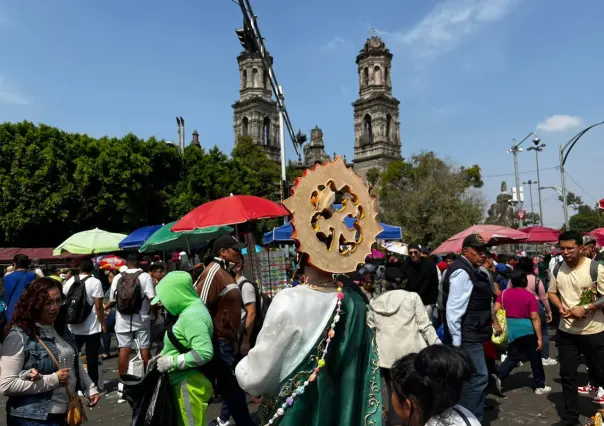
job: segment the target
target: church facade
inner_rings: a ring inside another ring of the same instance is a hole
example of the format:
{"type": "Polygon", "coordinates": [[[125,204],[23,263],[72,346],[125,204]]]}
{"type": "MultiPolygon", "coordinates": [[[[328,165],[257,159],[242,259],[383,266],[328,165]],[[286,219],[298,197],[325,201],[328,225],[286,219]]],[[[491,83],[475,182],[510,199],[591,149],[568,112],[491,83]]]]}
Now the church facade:
{"type": "MultiPolygon", "coordinates": [[[[375,168],[381,171],[385,170],[390,162],[402,159],[401,150],[399,107],[400,102],[392,96],[391,66],[393,55],[379,37],[373,36],[368,39],[356,59],[357,69],[359,77],[359,98],[353,102],[354,134],[354,157],[352,163],[355,170],[364,177],[368,170],[375,168]]],[[[256,145],[261,146],[272,161],[280,161],[279,128],[277,105],[273,99],[270,84],[267,79],[267,73],[258,54],[243,52],[238,58],[240,77],[240,99],[233,104],[235,143],[240,136],[250,136],[256,145]]],[[[304,157],[301,167],[308,167],[331,159],[324,149],[323,132],[318,126],[311,131],[310,142],[303,147],[304,157]]]]}

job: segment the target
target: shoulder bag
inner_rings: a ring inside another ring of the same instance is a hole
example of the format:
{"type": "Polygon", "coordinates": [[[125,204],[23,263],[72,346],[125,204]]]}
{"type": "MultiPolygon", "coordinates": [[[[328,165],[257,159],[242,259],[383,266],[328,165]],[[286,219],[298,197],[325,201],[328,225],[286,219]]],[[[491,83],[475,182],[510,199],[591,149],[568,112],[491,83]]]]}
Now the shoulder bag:
{"type": "MultiPolygon", "coordinates": [[[[67,426],[79,426],[88,420],[81,399],[78,395],[71,392],[68,386],[66,388],[69,397],[68,401],[67,420],[67,426]]],[[[43,346],[50,356],[58,371],[61,369],[59,364],[54,355],[43,341],[37,336],[36,337],[39,343],[43,346]]],[[[79,368],[76,361],[74,368],[79,368]]]]}

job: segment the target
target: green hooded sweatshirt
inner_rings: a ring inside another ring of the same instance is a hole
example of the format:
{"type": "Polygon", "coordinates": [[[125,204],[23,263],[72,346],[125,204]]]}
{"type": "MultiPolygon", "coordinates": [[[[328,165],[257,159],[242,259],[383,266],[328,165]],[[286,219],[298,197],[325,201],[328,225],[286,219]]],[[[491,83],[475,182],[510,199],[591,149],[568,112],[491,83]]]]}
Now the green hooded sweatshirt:
{"type": "Polygon", "coordinates": [[[173,327],[174,336],[187,348],[192,348],[188,353],[182,354],[172,345],[166,333],[164,337],[164,348],[161,353],[162,356],[172,356],[175,367],[169,373],[171,385],[179,384],[189,376],[194,374],[198,375],[202,374],[196,368],[205,364],[213,358],[213,347],[212,343],[213,327],[212,319],[207,309],[195,292],[191,277],[186,271],[172,271],[161,280],[156,289],[157,297],[153,300],[153,304],[161,302],[167,311],[178,318],[173,327]]]}

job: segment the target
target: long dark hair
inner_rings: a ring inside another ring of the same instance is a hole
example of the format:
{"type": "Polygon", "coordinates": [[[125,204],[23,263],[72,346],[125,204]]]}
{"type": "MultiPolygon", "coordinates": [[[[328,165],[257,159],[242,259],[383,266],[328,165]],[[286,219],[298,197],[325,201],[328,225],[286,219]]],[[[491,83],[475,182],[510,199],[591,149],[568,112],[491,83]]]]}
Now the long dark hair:
{"type": "Polygon", "coordinates": [[[457,404],[463,383],[470,378],[474,371],[473,363],[466,353],[458,348],[446,345],[432,345],[417,353],[410,354],[397,361],[391,369],[392,385],[399,401],[412,400],[414,409],[410,414],[409,424],[425,425],[430,418],[440,415],[457,404]]]}
{"type": "MultiPolygon", "coordinates": [[[[53,288],[57,289],[63,297],[61,284],[51,278],[46,277],[42,278],[38,278],[33,281],[27,286],[16,304],[12,320],[5,328],[5,334],[7,334],[13,326],[18,326],[28,335],[33,338],[39,335],[38,330],[35,324],[44,306],[49,301],[48,292],[53,288]]],[[[62,307],[55,322],[54,326],[60,336],[64,336],[65,326],[65,316],[64,307],[62,307]]]]}

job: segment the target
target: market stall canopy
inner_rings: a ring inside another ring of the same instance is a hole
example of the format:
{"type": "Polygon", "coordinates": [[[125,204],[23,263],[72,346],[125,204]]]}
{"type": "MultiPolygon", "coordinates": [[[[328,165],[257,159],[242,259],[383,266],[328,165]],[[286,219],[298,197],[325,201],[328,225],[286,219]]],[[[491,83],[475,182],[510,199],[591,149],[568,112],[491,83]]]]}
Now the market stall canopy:
{"type": "Polygon", "coordinates": [[[511,228],[497,225],[475,225],[451,237],[432,252],[435,254],[460,253],[462,249],[462,243],[464,238],[471,234],[479,234],[489,245],[497,245],[523,242],[528,238],[528,234],[511,228]]]}
{"type": "Polygon", "coordinates": [[[52,251],[55,256],[65,252],[76,254],[106,253],[120,250],[119,244],[126,236],[125,234],[113,233],[96,228],[95,229],[84,231],[74,234],[52,251]]]}
{"type": "Polygon", "coordinates": [[[526,227],[518,230],[527,234],[528,234],[528,238],[523,243],[544,243],[557,242],[561,231],[556,230],[556,229],[538,226],[532,226],[530,227],[526,227]]]}
{"type": "Polygon", "coordinates": [[[141,247],[149,237],[150,237],[157,231],[162,228],[162,225],[151,225],[140,228],[136,230],[130,234],[124,239],[119,243],[119,247],[124,250],[129,249],[137,249],[141,247]]]}
{"type": "Polygon", "coordinates": [[[177,222],[171,229],[174,232],[190,231],[215,226],[234,225],[253,220],[272,218],[276,217],[289,216],[289,211],[283,206],[272,201],[259,197],[247,195],[231,195],[231,196],[208,202],[194,209],[177,222]]]}
{"type": "Polygon", "coordinates": [[[174,232],[170,230],[177,222],[172,222],[158,229],[140,248],[139,252],[154,252],[167,250],[186,249],[197,246],[201,243],[207,241],[214,239],[222,235],[231,233],[234,228],[227,226],[219,226],[183,232],[174,232]]]}
{"type": "Polygon", "coordinates": [[[20,254],[26,255],[31,259],[37,259],[42,262],[47,261],[55,261],[68,260],[80,257],[81,256],[68,253],[62,253],[56,256],[53,255],[53,248],[23,248],[11,247],[9,248],[0,248],[0,262],[5,263],[9,262],[12,263],[15,255],[20,254]]]}
{"type": "MultiPolygon", "coordinates": [[[[265,245],[275,242],[289,242],[293,241],[291,237],[293,231],[291,223],[286,224],[275,228],[271,231],[264,234],[263,240],[265,245]]],[[[380,223],[383,229],[383,231],[376,238],[380,240],[398,240],[402,239],[402,229],[399,227],[380,223]]],[[[346,225],[351,229],[354,225],[355,219],[351,217],[346,217],[345,219],[346,225]]],[[[334,208],[339,208],[334,205],[334,208]]]]}

